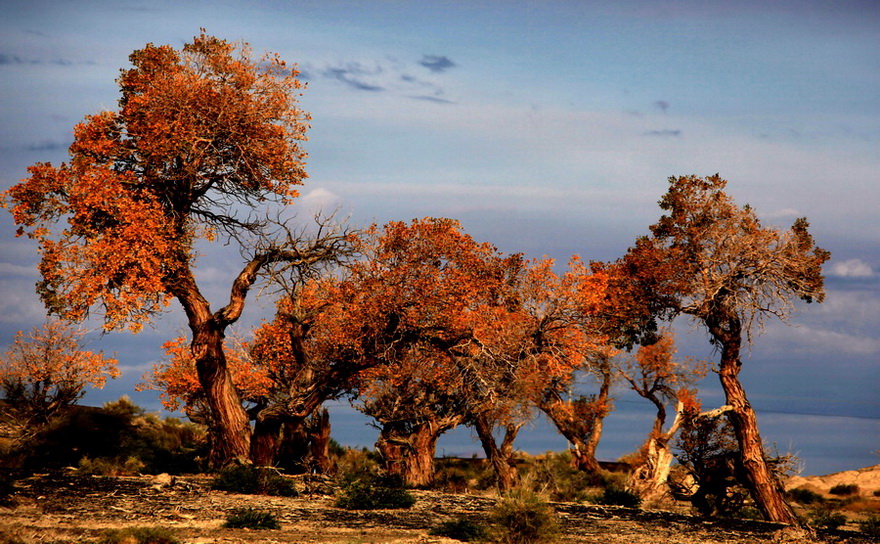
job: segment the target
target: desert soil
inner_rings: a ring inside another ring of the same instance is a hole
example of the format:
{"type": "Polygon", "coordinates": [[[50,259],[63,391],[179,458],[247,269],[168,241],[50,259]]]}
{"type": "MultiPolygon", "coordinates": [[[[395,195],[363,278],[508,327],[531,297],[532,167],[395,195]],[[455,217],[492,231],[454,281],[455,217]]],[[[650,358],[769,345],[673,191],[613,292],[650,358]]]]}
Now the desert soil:
{"type": "MultiPolygon", "coordinates": [[[[0,507],[0,543],[95,542],[105,529],[149,526],[169,529],[182,542],[195,544],[220,543],[336,543],[357,544],[380,543],[426,543],[451,544],[459,541],[428,535],[429,529],[444,521],[465,517],[478,521],[485,519],[496,500],[492,497],[415,490],[417,501],[413,508],[405,510],[350,511],[333,507],[333,495],[321,493],[303,494],[295,498],[242,495],[211,490],[205,476],[181,477],[168,481],[149,476],[135,477],[111,477],[79,476],[66,473],[34,476],[17,482],[11,503],[0,507]],[[273,513],[281,523],[281,530],[228,529],[221,527],[230,511],[250,507],[273,513]]],[[[743,544],[811,542],[810,537],[800,530],[754,521],[708,521],[675,512],[631,509],[569,503],[553,503],[563,528],[559,542],[617,544],[743,544]]],[[[871,541],[850,531],[818,535],[817,542],[859,544],[871,541]]]]}

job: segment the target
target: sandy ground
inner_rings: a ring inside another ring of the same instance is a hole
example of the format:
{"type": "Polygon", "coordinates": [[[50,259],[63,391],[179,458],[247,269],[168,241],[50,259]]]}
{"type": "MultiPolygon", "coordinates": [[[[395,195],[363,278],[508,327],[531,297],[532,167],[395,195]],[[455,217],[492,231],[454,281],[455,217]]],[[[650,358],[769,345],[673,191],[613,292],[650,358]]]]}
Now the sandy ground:
{"type": "MultiPolygon", "coordinates": [[[[167,528],[184,543],[235,543],[258,544],[281,543],[426,543],[449,544],[459,541],[429,535],[429,530],[443,521],[464,517],[477,521],[485,518],[496,501],[492,496],[479,496],[416,490],[417,503],[409,510],[345,511],[333,506],[333,496],[319,493],[291,498],[242,495],[210,490],[205,476],[181,477],[170,482],[148,477],[96,477],[59,474],[37,476],[17,482],[12,504],[0,508],[0,543],[95,542],[105,529],[146,526],[167,528]],[[282,529],[260,531],[222,528],[224,520],[235,508],[252,507],[273,513],[281,523],[282,529]]],[[[563,530],[558,542],[617,544],[742,544],[810,542],[811,537],[801,531],[755,521],[709,521],[670,511],[629,509],[570,503],[553,503],[563,530]]],[[[830,488],[835,482],[854,483],[872,491],[880,478],[880,466],[852,475],[859,480],[843,481],[839,475],[828,476],[829,480],[809,478],[797,484],[830,488]]],[[[872,542],[850,531],[820,534],[815,541],[854,544],[872,542]]]]}

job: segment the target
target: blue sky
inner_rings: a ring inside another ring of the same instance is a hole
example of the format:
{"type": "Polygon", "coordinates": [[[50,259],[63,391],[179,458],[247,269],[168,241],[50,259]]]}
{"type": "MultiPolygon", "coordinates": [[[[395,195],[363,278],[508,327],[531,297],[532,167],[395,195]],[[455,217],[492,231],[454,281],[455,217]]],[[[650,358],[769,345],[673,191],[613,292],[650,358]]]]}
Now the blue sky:
{"type": "MultiPolygon", "coordinates": [[[[757,340],[742,376],[758,409],[880,418],[880,221],[880,4],[872,1],[724,2],[528,2],[288,1],[266,2],[84,1],[11,1],[0,7],[0,181],[3,189],[18,181],[35,161],[64,161],[73,125],[86,115],[114,107],[119,93],[114,81],[132,51],[149,42],[182,45],[202,28],[225,39],[249,41],[256,52],[273,51],[298,65],[309,84],[301,105],[313,114],[307,180],[298,207],[304,216],[317,207],[338,208],[356,224],[429,216],[458,217],[471,235],[507,251],[566,260],[574,252],[587,259],[615,259],[660,216],[656,203],[672,175],[721,173],[737,201],[752,204],[767,223],[788,226],[796,216],[808,216],[817,241],[834,255],[826,268],[828,295],[825,304],[808,306],[789,326],[773,322],[757,340]]],[[[40,324],[44,313],[34,292],[37,256],[30,241],[17,239],[8,213],[0,214],[0,345],[10,342],[16,331],[40,324]]],[[[182,327],[182,317],[176,308],[141,335],[114,334],[95,340],[91,347],[118,352],[125,376],[89,398],[99,402],[126,392],[161,354],[160,344],[182,327]]],[[[199,265],[208,296],[219,306],[240,263],[236,254],[211,246],[199,265]]],[[[703,334],[682,324],[681,351],[711,357],[703,334]]],[[[252,301],[246,324],[266,315],[260,301],[252,301]]],[[[720,400],[712,376],[706,383],[707,404],[720,400]]],[[[153,397],[138,395],[138,402],[155,408],[153,397]]]]}

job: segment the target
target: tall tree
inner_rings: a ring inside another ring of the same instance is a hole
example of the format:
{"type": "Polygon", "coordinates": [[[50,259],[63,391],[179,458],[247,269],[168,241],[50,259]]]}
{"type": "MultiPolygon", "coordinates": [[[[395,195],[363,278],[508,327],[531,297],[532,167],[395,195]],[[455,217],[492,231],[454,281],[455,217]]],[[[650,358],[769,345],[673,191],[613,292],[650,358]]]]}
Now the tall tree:
{"type": "Polygon", "coordinates": [[[793,314],[795,300],[822,302],[824,295],[822,265],[831,255],[814,244],[806,219],[799,218],[788,231],[764,227],[750,206],[739,207],[724,191],[727,182],[716,175],[704,178],[693,176],[669,178],[670,188],[660,201],[660,208],[666,212],[651,228],[651,236],[640,238],[623,259],[623,263],[640,291],[653,300],[664,316],[688,315],[704,325],[720,352],[719,375],[729,408],[726,413],[736,434],[747,486],[757,506],[768,520],[793,524],[799,521],[784,498],[782,486],[769,468],[759,432],[756,415],[738,378],[742,368],[741,351],[743,340],[750,341],[768,316],[785,320],[793,314]]]}
{"type": "Polygon", "coordinates": [[[7,402],[7,407],[26,420],[44,423],[59,410],[74,403],[82,397],[86,386],[102,388],[108,378],[115,378],[119,375],[117,359],[105,357],[102,351],[95,353],[84,349],[82,339],[86,332],[60,320],[49,320],[41,327],[35,327],[30,333],[18,332],[14,341],[0,359],[0,391],[7,402]]]}
{"type": "Polygon", "coordinates": [[[266,222],[254,221],[253,207],[267,203],[289,204],[297,195],[296,187],[306,178],[302,146],[310,116],[297,106],[302,86],[295,71],[276,55],[254,58],[247,44],[233,44],[203,33],[181,49],[150,44],[130,55],[133,68],[123,70],[118,82],[121,92],[118,111],[105,111],[89,116],[75,128],[69,162],[56,167],[44,162],[29,167],[30,177],[4,193],[4,206],[10,206],[19,230],[38,241],[41,256],[38,292],[49,311],[72,320],[84,319],[91,311],[102,314],[107,331],[127,326],[136,332],[175,298],[184,309],[192,335],[191,350],[219,440],[212,459],[220,464],[248,457],[250,427],[229,375],[222,345],[224,331],[241,316],[247,294],[261,272],[274,263],[304,264],[327,256],[327,247],[299,247],[291,240],[268,241],[266,222]],[[243,244],[245,264],[233,283],[228,302],[216,311],[202,294],[194,273],[197,240],[214,240],[218,235],[232,241],[259,240],[253,245],[243,244]]]}

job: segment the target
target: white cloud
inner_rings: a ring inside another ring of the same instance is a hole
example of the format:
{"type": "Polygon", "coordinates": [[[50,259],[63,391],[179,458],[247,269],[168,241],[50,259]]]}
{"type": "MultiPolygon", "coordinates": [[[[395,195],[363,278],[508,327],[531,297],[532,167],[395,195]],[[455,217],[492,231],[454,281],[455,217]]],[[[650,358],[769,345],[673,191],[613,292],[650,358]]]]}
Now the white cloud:
{"type": "Polygon", "coordinates": [[[864,278],[873,277],[875,274],[871,266],[860,259],[855,258],[832,263],[828,270],[829,275],[847,278],[864,278]]]}
{"type": "Polygon", "coordinates": [[[801,346],[802,349],[832,352],[836,354],[859,355],[871,355],[880,353],[880,339],[874,337],[854,335],[835,331],[818,329],[807,327],[794,327],[791,334],[801,346]]]}
{"type": "Polygon", "coordinates": [[[319,212],[325,215],[332,212],[341,205],[342,199],[337,195],[331,191],[323,187],[319,187],[312,190],[298,199],[297,203],[313,214],[319,212]]]}

